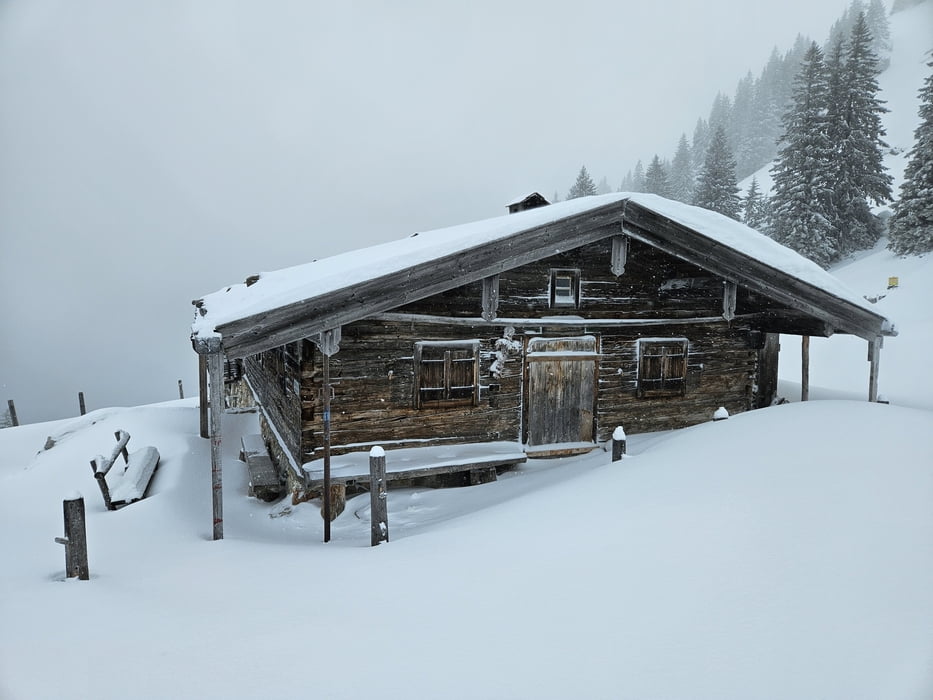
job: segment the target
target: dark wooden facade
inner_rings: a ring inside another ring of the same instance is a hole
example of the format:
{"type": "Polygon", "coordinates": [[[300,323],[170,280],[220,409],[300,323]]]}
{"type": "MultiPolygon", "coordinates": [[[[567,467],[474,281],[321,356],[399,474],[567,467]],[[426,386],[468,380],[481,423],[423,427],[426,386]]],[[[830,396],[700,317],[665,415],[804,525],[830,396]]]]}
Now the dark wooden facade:
{"type": "MultiPolygon", "coordinates": [[[[461,442],[520,441],[533,453],[571,452],[609,439],[614,428],[621,423],[631,433],[677,428],[709,420],[720,405],[735,413],[770,404],[776,387],[777,345],[749,320],[723,319],[723,279],[646,245],[630,242],[625,272],[617,277],[610,268],[612,239],[606,239],[500,273],[497,319],[482,320],[483,282],[470,284],[343,326],[339,352],[331,357],[333,453],[364,450],[374,445],[405,447],[461,442]],[[420,405],[417,394],[418,346],[463,348],[472,341],[479,348],[474,396],[420,405]],[[639,391],[639,342],[649,338],[685,343],[683,386],[662,396],[639,391]],[[578,271],[579,299],[573,306],[553,306],[550,287],[554,271],[578,271]]],[[[246,357],[245,373],[267,418],[271,423],[295,465],[321,457],[321,397],[322,353],[307,339],[246,357]]],[[[735,313],[741,317],[776,308],[739,289],[735,313]]]]}

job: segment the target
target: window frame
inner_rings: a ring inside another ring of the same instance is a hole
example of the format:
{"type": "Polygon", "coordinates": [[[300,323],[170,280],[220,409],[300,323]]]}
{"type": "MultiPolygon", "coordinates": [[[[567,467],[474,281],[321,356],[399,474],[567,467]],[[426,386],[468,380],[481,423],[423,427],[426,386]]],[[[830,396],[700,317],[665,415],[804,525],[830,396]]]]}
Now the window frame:
{"type": "Polygon", "coordinates": [[[642,338],[637,341],[637,397],[642,398],[659,398],[681,396],[685,396],[689,363],[689,340],[683,337],[671,338],[642,338]],[[668,374],[677,368],[667,358],[679,358],[680,372],[668,374]],[[676,347],[680,352],[669,352],[676,347]],[[652,349],[660,350],[660,352],[647,352],[652,349]],[[661,359],[657,362],[652,362],[657,358],[661,359]],[[658,376],[646,376],[650,374],[658,376]],[[651,365],[656,365],[656,369],[651,365]]]}
{"type": "Polygon", "coordinates": [[[470,406],[476,406],[479,402],[479,357],[480,341],[476,339],[459,341],[416,341],[413,358],[413,407],[418,410],[470,406]],[[472,363],[471,384],[452,384],[455,378],[454,363],[472,363]],[[443,362],[441,386],[425,386],[427,372],[423,370],[427,362],[435,366],[443,362]],[[424,399],[427,391],[441,391],[441,398],[424,399]],[[469,357],[454,357],[454,353],[469,353],[469,357]],[[469,396],[453,395],[469,389],[469,396]]]}
{"type": "Polygon", "coordinates": [[[580,305],[581,293],[580,270],[576,268],[551,268],[549,272],[549,288],[548,295],[550,308],[567,308],[578,309],[580,305]],[[571,295],[557,297],[558,279],[564,277],[569,278],[571,295]]]}

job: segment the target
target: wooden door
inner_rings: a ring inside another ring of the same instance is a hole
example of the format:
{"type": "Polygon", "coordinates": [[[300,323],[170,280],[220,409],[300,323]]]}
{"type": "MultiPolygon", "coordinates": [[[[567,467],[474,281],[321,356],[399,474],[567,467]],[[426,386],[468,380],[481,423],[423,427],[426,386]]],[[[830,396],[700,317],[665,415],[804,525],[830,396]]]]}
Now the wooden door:
{"type": "Polygon", "coordinates": [[[570,443],[592,443],[594,439],[594,413],[596,396],[597,342],[593,335],[567,338],[534,338],[529,341],[526,354],[528,387],[527,398],[527,424],[526,438],[528,446],[555,445],[570,443]]]}

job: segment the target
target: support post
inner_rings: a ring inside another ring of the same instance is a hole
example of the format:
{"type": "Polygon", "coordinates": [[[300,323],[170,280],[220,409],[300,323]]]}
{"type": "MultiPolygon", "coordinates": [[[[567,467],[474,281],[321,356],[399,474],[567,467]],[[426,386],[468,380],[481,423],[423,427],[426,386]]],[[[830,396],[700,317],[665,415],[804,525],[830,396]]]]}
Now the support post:
{"type": "Polygon", "coordinates": [[[385,477],[386,461],[384,449],[377,446],[371,449],[369,457],[370,473],[371,519],[371,546],[377,546],[380,542],[389,540],[388,531],[386,481],[385,477]]]}
{"type": "Polygon", "coordinates": [[[19,425],[15,407],[14,402],[11,398],[8,402],[8,409],[12,426],[16,427],[19,425]]]}
{"type": "Polygon", "coordinates": [[[207,374],[207,359],[205,354],[198,354],[199,376],[199,387],[200,403],[199,407],[200,419],[200,436],[203,438],[209,438],[209,421],[208,414],[209,404],[207,374]]]}
{"type": "Polygon", "coordinates": [[[809,397],[809,360],[810,336],[802,336],[801,353],[801,401],[808,401],[809,397]]]}
{"type": "Polygon", "coordinates": [[[487,321],[493,321],[497,316],[499,300],[499,275],[497,274],[482,279],[482,308],[481,317],[487,321]]]}
{"type": "Polygon", "coordinates": [[[733,281],[725,281],[723,293],[723,318],[727,321],[732,321],[735,317],[735,313],[737,305],[737,283],[733,281]]]}
{"type": "Polygon", "coordinates": [[[212,495],[213,525],[213,540],[223,539],[223,504],[222,481],[222,458],[221,449],[222,439],[221,418],[223,410],[223,354],[219,349],[207,355],[208,372],[210,379],[210,431],[211,453],[212,495]]]}
{"type": "Polygon", "coordinates": [[[80,391],[78,393],[79,409],[81,417],[86,414],[86,408],[84,392],[80,391]]]}
{"type": "Polygon", "coordinates": [[[878,377],[880,358],[880,351],[884,340],[879,336],[869,341],[868,358],[870,365],[869,388],[869,402],[878,402],[878,377]]]}
{"type": "Polygon", "coordinates": [[[178,385],[179,399],[184,399],[185,397],[184,396],[183,383],[181,379],[178,380],[178,385]]]}
{"type": "Polygon", "coordinates": [[[55,538],[56,542],[65,546],[65,565],[67,578],[77,578],[81,580],[89,580],[89,571],[87,553],[85,506],[83,497],[79,493],[73,497],[63,500],[64,538],[55,538]]]}
{"type": "Polygon", "coordinates": [[[616,427],[612,436],[612,462],[620,461],[626,452],[626,435],[622,425],[616,427]]]}
{"type": "Polygon", "coordinates": [[[331,496],[330,443],[331,399],[330,394],[331,390],[330,379],[330,355],[325,353],[323,357],[323,393],[322,397],[323,409],[323,459],[324,463],[323,490],[324,497],[323,510],[324,531],[323,540],[326,543],[330,541],[331,533],[331,496]]]}

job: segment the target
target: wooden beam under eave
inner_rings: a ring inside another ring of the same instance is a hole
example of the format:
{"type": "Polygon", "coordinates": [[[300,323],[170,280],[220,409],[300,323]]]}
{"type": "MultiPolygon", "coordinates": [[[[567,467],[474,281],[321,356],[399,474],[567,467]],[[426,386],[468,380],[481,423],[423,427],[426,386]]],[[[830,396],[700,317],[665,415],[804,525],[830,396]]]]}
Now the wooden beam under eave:
{"type": "Polygon", "coordinates": [[[612,273],[617,277],[624,275],[629,249],[629,238],[624,235],[617,235],[612,238],[611,247],[611,259],[610,268],[612,273]]]}
{"type": "Polygon", "coordinates": [[[737,283],[733,281],[725,281],[723,289],[723,317],[726,321],[730,321],[735,318],[735,314],[737,301],[737,283]]]}
{"type": "Polygon", "coordinates": [[[486,321],[493,321],[497,316],[499,300],[499,275],[497,274],[482,279],[482,308],[481,317],[486,321]]]}

